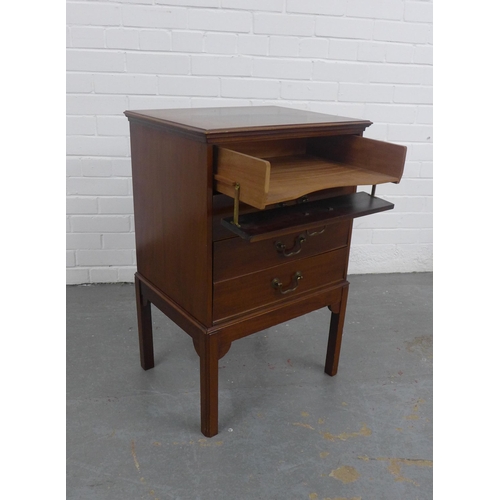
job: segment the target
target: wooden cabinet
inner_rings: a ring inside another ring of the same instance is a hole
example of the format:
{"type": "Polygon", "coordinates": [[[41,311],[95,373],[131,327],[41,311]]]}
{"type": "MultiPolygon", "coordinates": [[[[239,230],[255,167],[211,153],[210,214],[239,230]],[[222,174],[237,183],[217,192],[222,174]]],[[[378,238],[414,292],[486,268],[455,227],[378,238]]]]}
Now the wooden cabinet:
{"type": "Polygon", "coordinates": [[[406,147],[361,137],[363,132],[372,122],[273,106],[250,107],[125,111],[130,127],[137,261],[136,288],[141,364],[145,370],[154,367],[151,302],[191,336],[200,359],[201,431],[210,437],[218,433],[218,360],[227,353],[233,341],[327,305],[332,312],[327,347],[325,372],[332,376],[337,373],[348,287],[347,271],[353,218],[392,209],[394,205],[372,195],[356,191],[356,186],[401,181],[406,153],[406,147]]]}

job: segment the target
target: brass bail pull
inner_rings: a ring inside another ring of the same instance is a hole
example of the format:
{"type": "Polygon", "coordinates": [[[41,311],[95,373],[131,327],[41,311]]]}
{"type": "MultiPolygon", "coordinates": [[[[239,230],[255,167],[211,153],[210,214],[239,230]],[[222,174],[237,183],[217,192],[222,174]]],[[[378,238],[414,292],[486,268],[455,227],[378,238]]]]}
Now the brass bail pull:
{"type": "Polygon", "coordinates": [[[303,277],[302,272],[298,271],[293,275],[292,280],[292,282],[291,287],[285,290],[283,290],[283,285],[279,278],[274,278],[271,283],[273,288],[279,290],[280,293],[284,295],[289,293],[297,289],[299,285],[299,281],[304,278],[303,277]]]}
{"type": "Polygon", "coordinates": [[[286,249],[285,244],[280,241],[276,241],[275,245],[277,252],[282,254],[285,257],[289,257],[297,254],[301,252],[302,248],[302,243],[306,241],[305,235],[300,235],[295,238],[294,246],[290,249],[286,249]]]}
{"type": "Polygon", "coordinates": [[[308,230],[306,232],[308,236],[313,236],[320,235],[324,233],[326,229],[326,226],[325,226],[321,229],[316,231],[312,231],[308,230]]]}

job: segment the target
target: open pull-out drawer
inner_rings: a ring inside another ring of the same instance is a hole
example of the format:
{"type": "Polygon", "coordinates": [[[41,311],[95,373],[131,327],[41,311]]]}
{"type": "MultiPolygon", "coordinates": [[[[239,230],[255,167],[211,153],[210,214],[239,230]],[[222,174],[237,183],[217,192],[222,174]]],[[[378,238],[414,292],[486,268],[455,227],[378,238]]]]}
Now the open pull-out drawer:
{"type": "Polygon", "coordinates": [[[234,146],[217,148],[215,182],[217,190],[231,197],[235,197],[235,185],[239,188],[239,200],[258,209],[263,209],[270,205],[296,199],[313,192],[330,188],[347,186],[370,185],[400,181],[403,171],[407,147],[356,136],[350,135],[313,138],[290,141],[265,141],[248,145],[242,144],[234,146]]]}
{"type": "Polygon", "coordinates": [[[223,219],[222,224],[243,238],[254,241],[285,233],[292,228],[306,229],[391,209],[393,204],[365,193],[356,193],[318,201],[296,204],[263,210],[267,207],[295,200],[313,192],[339,187],[365,185],[374,185],[391,182],[398,183],[402,177],[407,147],[352,135],[310,138],[297,140],[268,141],[217,148],[215,163],[216,167],[215,180],[217,190],[235,199],[235,207],[240,201],[261,210],[237,217],[223,219]]]}

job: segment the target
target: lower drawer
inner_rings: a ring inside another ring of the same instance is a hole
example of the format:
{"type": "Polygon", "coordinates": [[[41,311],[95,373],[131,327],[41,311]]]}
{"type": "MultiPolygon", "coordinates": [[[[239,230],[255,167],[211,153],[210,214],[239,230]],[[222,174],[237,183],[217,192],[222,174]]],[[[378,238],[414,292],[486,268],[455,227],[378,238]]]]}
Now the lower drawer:
{"type": "Polygon", "coordinates": [[[345,278],[348,253],[348,246],[340,249],[290,262],[243,276],[214,283],[213,298],[213,320],[217,321],[235,316],[254,309],[287,300],[315,289],[339,282],[345,278]]]}

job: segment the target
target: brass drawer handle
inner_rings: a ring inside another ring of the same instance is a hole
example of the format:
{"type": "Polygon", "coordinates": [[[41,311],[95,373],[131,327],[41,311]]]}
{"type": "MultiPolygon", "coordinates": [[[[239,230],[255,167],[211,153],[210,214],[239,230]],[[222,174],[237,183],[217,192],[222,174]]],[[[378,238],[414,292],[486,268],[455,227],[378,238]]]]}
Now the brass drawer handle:
{"type": "Polygon", "coordinates": [[[299,280],[303,279],[303,274],[299,271],[298,271],[293,275],[292,280],[292,284],[295,283],[295,286],[292,287],[285,290],[282,289],[283,285],[279,278],[274,278],[271,283],[273,288],[277,289],[283,295],[291,292],[295,290],[296,290],[299,285],[299,280]]]}
{"type": "Polygon", "coordinates": [[[306,241],[305,235],[300,235],[295,238],[294,246],[291,249],[287,250],[285,244],[279,241],[274,244],[276,248],[278,253],[280,253],[285,257],[293,256],[301,252],[302,248],[302,243],[306,241]],[[298,247],[295,251],[294,249],[298,246],[298,247]]]}
{"type": "Polygon", "coordinates": [[[319,235],[324,233],[326,229],[326,226],[324,226],[321,230],[317,231],[310,232],[312,231],[307,230],[307,232],[306,232],[308,236],[314,236],[319,235]]]}

